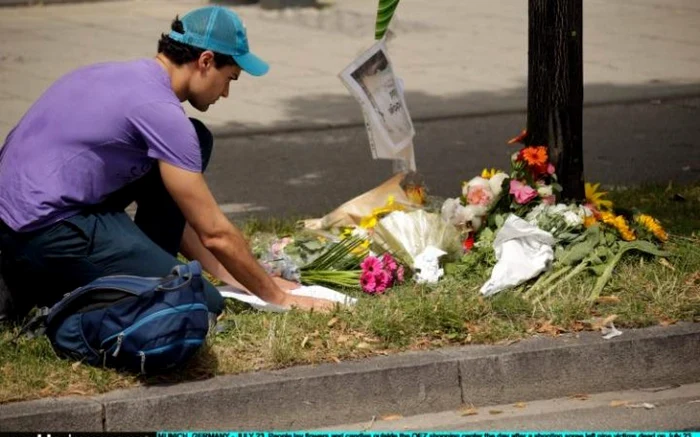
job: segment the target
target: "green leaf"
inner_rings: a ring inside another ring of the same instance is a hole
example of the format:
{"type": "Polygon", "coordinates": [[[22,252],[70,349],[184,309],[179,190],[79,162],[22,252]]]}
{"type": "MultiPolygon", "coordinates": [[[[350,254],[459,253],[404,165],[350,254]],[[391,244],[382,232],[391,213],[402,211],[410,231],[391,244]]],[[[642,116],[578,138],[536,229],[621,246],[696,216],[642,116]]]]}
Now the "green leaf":
{"type": "Polygon", "coordinates": [[[322,249],[324,246],[324,244],[317,240],[311,240],[302,243],[302,246],[307,249],[312,251],[316,251],[322,249]]]}
{"type": "Polygon", "coordinates": [[[585,241],[569,246],[564,252],[561,256],[559,260],[562,264],[567,265],[571,265],[575,264],[579,262],[588,256],[593,250],[596,244],[588,240],[585,241]]]}
{"type": "Polygon", "coordinates": [[[593,265],[588,268],[597,276],[601,276],[604,273],[607,266],[604,264],[599,264],[597,265],[593,265]]]}
{"type": "Polygon", "coordinates": [[[630,250],[635,250],[643,252],[651,255],[658,256],[671,256],[672,254],[665,251],[659,250],[657,246],[648,241],[638,240],[636,241],[628,242],[624,242],[620,243],[621,250],[624,252],[630,250]]]}
{"type": "Polygon", "coordinates": [[[599,229],[596,227],[589,227],[583,234],[584,240],[577,243],[569,245],[560,256],[558,259],[563,265],[572,265],[579,262],[588,256],[593,253],[600,240],[599,235],[599,229]]]}
{"type": "Polygon", "coordinates": [[[445,263],[443,267],[445,275],[446,275],[450,276],[455,275],[459,272],[459,268],[457,264],[453,262],[451,263],[445,263]]]}
{"type": "Polygon", "coordinates": [[[635,241],[631,242],[621,242],[618,244],[619,250],[605,266],[603,272],[597,281],[593,289],[589,298],[590,301],[597,299],[600,294],[612,275],[614,268],[626,252],[632,250],[637,250],[651,255],[660,256],[669,256],[669,253],[660,250],[653,244],[647,241],[635,241]]]}
{"type": "Polygon", "coordinates": [[[498,228],[502,227],[505,221],[504,217],[501,215],[499,214],[494,216],[494,221],[496,225],[498,228]]]}
{"type": "Polygon", "coordinates": [[[388,29],[391,20],[400,0],[379,0],[375,28],[375,39],[378,40],[383,37],[388,29]]]}

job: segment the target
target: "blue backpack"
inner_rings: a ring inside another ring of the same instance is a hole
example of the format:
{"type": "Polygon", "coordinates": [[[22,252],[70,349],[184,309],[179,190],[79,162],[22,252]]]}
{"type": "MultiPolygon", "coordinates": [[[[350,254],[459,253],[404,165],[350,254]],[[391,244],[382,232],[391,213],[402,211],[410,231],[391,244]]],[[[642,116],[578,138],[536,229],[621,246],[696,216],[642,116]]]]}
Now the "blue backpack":
{"type": "Polygon", "coordinates": [[[209,312],[206,304],[200,265],[196,260],[186,265],[175,266],[171,275],[164,278],[151,278],[122,275],[102,277],[70,293],[43,314],[45,332],[58,354],[94,365],[99,365],[149,374],[163,372],[181,365],[195,354],[204,343],[209,327],[209,312]]]}

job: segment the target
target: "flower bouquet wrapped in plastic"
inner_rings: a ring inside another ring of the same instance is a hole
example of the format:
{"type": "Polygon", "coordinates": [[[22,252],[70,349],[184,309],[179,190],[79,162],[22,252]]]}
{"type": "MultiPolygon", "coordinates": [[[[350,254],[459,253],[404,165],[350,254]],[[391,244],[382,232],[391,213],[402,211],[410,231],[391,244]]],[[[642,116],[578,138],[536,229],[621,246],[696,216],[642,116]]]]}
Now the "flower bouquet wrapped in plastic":
{"type": "MultiPolygon", "coordinates": [[[[435,270],[437,259],[440,255],[428,257],[424,254],[442,253],[451,256],[459,256],[461,249],[458,230],[452,225],[442,220],[440,215],[422,210],[418,210],[410,212],[396,211],[383,218],[376,224],[372,238],[373,242],[384,251],[389,252],[403,264],[419,272],[416,278],[420,283],[427,270],[435,270]],[[430,257],[428,262],[420,262],[430,257]]],[[[427,282],[435,282],[437,278],[431,275],[427,282]]]]}

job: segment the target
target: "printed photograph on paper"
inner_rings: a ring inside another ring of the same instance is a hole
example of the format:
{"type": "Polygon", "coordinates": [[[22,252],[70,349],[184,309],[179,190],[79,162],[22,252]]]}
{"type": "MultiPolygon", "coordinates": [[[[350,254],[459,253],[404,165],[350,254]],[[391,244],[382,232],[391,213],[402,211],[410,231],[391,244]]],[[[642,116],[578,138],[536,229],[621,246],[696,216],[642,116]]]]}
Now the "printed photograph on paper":
{"type": "MultiPolygon", "coordinates": [[[[365,111],[374,130],[384,137],[384,142],[388,142],[396,151],[410,144],[414,135],[414,128],[402,93],[399,89],[390,61],[386,53],[384,39],[373,46],[359,57],[340,74],[341,79],[358,101],[362,104],[365,111]]],[[[375,141],[381,140],[375,137],[375,141]]]]}

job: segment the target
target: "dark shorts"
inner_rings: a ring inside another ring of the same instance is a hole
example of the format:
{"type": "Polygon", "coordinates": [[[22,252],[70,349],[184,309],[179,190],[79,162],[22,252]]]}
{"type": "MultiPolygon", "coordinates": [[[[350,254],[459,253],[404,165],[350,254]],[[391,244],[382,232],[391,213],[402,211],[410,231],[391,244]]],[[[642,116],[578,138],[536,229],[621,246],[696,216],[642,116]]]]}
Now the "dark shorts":
{"type": "MultiPolygon", "coordinates": [[[[102,204],[87,208],[83,212],[43,229],[29,232],[14,232],[0,220],[0,243],[2,275],[10,291],[14,316],[21,319],[33,306],[51,306],[65,294],[102,276],[120,274],[156,277],[168,275],[175,265],[183,264],[176,258],[185,225],[184,216],[163,186],[158,167],[154,167],[148,174],[111,196],[102,204]],[[134,200],[138,206],[133,221],[124,210],[134,200]]],[[[200,140],[203,168],[208,164],[213,145],[212,135],[200,121],[192,119],[200,140]]],[[[223,298],[211,283],[205,282],[205,291],[210,312],[219,314],[223,308],[223,298]]]]}

